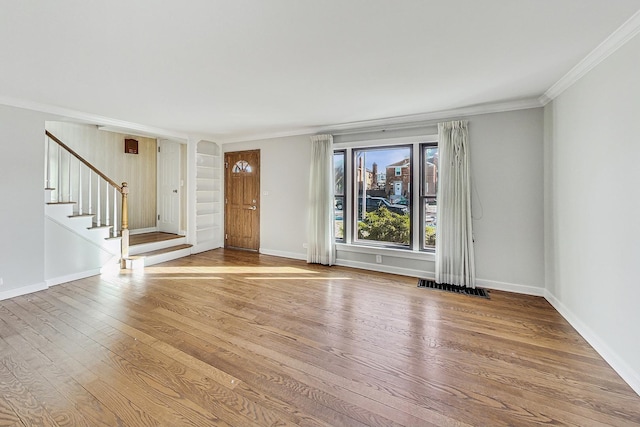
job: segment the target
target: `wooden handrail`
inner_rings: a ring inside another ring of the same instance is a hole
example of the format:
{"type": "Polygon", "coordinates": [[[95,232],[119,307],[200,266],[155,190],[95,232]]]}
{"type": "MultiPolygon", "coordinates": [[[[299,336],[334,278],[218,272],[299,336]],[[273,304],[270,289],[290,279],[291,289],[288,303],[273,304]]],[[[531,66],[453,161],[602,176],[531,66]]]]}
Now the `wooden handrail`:
{"type": "MultiPolygon", "coordinates": [[[[127,182],[123,182],[121,186],[107,176],[65,144],[59,139],[45,129],[45,135],[55,142],[61,147],[96,174],[120,193],[122,197],[121,214],[121,228],[120,232],[121,244],[121,258],[120,262],[122,268],[127,268],[127,262],[129,259],[129,240],[128,217],[128,198],[129,190],[127,182]]],[[[99,212],[100,206],[98,197],[98,223],[100,223],[100,217],[99,212]]],[[[114,194],[114,208],[116,203],[114,194]]],[[[91,197],[90,189],[89,191],[89,197],[91,197]]],[[[114,211],[114,222],[115,220],[115,209],[114,211]]],[[[114,237],[115,235],[115,227],[114,229],[114,237]]],[[[71,182],[71,177],[68,181],[71,182]]],[[[71,190],[68,191],[71,195],[71,190]]]]}
{"type": "Polygon", "coordinates": [[[56,137],[47,130],[45,130],[45,134],[72,155],[94,172],[113,187],[116,188],[122,195],[123,191],[121,186],[111,179],[105,175],[89,162],[82,157],[56,137]]]}

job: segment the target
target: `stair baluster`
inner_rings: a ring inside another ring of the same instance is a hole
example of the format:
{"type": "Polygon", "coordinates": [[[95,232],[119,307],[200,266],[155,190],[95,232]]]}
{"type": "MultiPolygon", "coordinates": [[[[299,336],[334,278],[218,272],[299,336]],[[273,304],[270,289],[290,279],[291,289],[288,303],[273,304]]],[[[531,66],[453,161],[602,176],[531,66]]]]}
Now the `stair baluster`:
{"type": "Polygon", "coordinates": [[[81,162],[78,162],[78,215],[82,215],[83,213],[83,197],[82,180],[82,166],[81,162]]]}
{"type": "Polygon", "coordinates": [[[113,207],[113,219],[112,236],[116,238],[118,229],[117,231],[118,226],[117,217],[117,191],[115,187],[113,190],[113,202],[114,200],[113,207]]]}
{"type": "Polygon", "coordinates": [[[127,182],[123,182],[121,186],[109,178],[67,146],[55,136],[45,130],[47,138],[45,150],[45,172],[47,189],[52,189],[51,176],[58,177],[55,186],[56,196],[58,203],[72,202],[74,188],[73,184],[76,179],[78,186],[77,200],[78,204],[77,214],[82,216],[85,211],[84,204],[84,193],[86,190],[88,214],[95,215],[96,226],[100,227],[104,225],[112,227],[111,236],[117,238],[119,227],[121,237],[121,266],[125,267],[129,252],[128,207],[127,198],[129,190],[127,182]],[[118,225],[118,192],[122,194],[121,203],[120,228],[118,225]],[[77,179],[72,166],[72,157],[76,158],[78,162],[77,179]],[[111,206],[109,186],[113,187],[113,217],[110,217],[111,211],[111,206]],[[51,150],[51,139],[56,143],[56,150],[54,154],[51,150]],[[96,178],[96,188],[93,190],[93,180],[92,176],[95,172],[96,178]],[[85,169],[87,174],[86,185],[84,185],[83,173],[85,169]],[[67,152],[67,156],[63,156],[62,152],[63,148],[67,152]],[[102,184],[101,180],[104,181],[105,189],[101,190],[102,184]],[[63,166],[63,160],[67,164],[63,166]],[[68,190],[67,194],[62,193],[68,190]]]}
{"type": "Polygon", "coordinates": [[[109,182],[105,182],[105,187],[106,185],[105,192],[105,225],[108,226],[110,225],[109,220],[110,222],[110,216],[109,218],[110,213],[109,204],[109,197],[110,195],[108,190],[109,186],[109,182]]]}

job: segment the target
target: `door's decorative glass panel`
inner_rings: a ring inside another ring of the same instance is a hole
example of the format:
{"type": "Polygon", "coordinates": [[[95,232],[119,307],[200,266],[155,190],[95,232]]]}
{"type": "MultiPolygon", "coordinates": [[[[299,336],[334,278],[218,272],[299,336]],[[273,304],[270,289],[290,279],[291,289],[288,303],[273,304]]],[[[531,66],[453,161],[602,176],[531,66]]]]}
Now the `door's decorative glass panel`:
{"type": "Polygon", "coordinates": [[[234,173],[242,173],[240,172],[250,173],[252,172],[252,168],[251,166],[247,161],[243,160],[238,160],[235,164],[232,169],[233,174],[234,173]]]}

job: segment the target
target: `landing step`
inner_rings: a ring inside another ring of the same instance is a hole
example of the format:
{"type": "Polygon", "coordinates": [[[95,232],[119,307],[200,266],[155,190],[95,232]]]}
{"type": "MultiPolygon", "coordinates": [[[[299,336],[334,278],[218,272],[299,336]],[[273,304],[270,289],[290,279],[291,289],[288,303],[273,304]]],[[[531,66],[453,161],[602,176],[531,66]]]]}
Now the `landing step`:
{"type": "Polygon", "coordinates": [[[182,245],[178,245],[165,248],[147,252],[134,255],[137,257],[147,257],[159,255],[185,249],[192,247],[194,245],[188,244],[180,244],[182,245]]]}

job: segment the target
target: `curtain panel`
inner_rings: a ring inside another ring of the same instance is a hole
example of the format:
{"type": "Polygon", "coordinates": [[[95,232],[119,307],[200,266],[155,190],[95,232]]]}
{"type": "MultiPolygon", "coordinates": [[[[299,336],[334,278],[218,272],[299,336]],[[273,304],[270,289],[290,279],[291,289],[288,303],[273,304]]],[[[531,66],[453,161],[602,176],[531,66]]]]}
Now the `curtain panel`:
{"type": "Polygon", "coordinates": [[[453,121],[438,124],[440,163],[437,196],[438,206],[435,256],[436,260],[435,264],[436,282],[475,288],[475,271],[471,206],[470,152],[467,121],[453,121]]]}
{"type": "Polygon", "coordinates": [[[335,264],[335,253],[334,206],[333,141],[332,135],[316,135],[311,137],[311,157],[309,187],[309,206],[307,262],[331,265],[335,264]]]}

